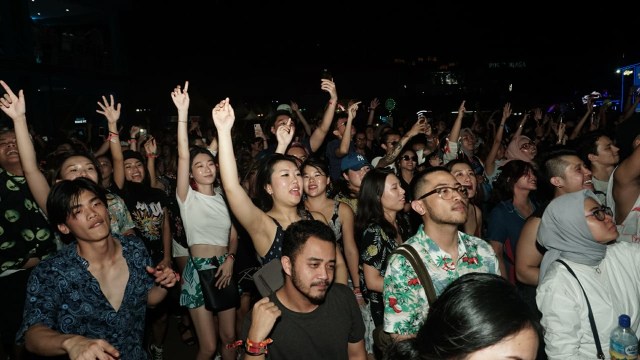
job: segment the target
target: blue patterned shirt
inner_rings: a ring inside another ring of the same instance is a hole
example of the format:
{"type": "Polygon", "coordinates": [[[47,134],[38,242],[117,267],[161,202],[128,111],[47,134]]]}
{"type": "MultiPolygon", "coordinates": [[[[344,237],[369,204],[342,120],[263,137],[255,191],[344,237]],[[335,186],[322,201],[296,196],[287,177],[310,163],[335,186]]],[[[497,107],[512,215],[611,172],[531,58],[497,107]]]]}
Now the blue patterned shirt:
{"type": "Polygon", "coordinates": [[[102,292],[98,280],[88,271],[89,263],[78,254],[75,241],[66,245],[54,256],[38,264],[31,273],[27,288],[23,322],[16,338],[18,344],[24,343],[25,332],[33,325],[41,324],[63,334],[77,334],[92,339],[104,339],[119,350],[122,360],[131,359],[139,360],[148,358],[143,346],[143,340],[148,293],[154,283],[154,279],[144,268],[152,262],[142,241],[134,236],[124,237],[113,235],[122,245],[122,252],[129,269],[129,276],[121,306],[116,312],[102,292]]]}

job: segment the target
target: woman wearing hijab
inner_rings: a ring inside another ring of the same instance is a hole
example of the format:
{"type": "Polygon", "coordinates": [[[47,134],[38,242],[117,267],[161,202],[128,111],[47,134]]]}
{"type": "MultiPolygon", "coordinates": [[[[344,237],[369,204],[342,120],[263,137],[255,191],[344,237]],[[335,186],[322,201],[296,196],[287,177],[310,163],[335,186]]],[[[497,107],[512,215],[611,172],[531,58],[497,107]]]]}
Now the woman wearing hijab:
{"type": "Polygon", "coordinates": [[[640,268],[638,264],[640,249],[636,244],[615,241],[618,234],[611,210],[602,205],[591,190],[582,190],[560,196],[551,201],[543,214],[538,232],[538,242],[547,249],[540,267],[540,281],[537,291],[536,301],[542,316],[541,322],[545,330],[544,339],[548,359],[587,358],[593,359],[597,357],[594,333],[591,328],[586,294],[591,307],[603,353],[609,354],[609,335],[616,325],[619,314],[628,314],[631,318],[631,329],[637,329],[640,322],[640,268]],[[567,267],[556,260],[564,261],[573,271],[576,277],[571,274],[567,267]]]}

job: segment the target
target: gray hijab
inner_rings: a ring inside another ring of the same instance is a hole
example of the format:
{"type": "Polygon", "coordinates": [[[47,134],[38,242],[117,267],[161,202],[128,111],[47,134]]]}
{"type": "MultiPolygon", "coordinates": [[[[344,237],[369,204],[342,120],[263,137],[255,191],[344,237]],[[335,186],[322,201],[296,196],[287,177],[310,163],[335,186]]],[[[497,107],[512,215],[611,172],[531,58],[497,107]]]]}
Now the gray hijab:
{"type": "Polygon", "coordinates": [[[543,279],[547,270],[552,263],[561,256],[576,263],[593,266],[598,265],[605,256],[607,247],[595,241],[590,231],[583,211],[585,199],[592,197],[598,204],[602,204],[591,190],[583,190],[577,192],[561,195],[550,202],[543,214],[537,235],[537,242],[547,249],[540,266],[539,283],[543,279]]]}

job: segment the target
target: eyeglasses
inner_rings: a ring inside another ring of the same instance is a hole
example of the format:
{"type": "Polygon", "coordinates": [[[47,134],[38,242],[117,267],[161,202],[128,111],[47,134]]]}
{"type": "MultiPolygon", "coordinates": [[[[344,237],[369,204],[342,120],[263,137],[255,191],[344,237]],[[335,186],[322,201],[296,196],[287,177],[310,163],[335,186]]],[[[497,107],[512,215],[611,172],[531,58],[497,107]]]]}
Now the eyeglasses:
{"type": "Polygon", "coordinates": [[[607,215],[611,217],[613,217],[613,213],[611,209],[609,207],[603,206],[593,211],[589,214],[584,216],[594,216],[597,220],[601,221],[605,220],[607,215]]]}
{"type": "Polygon", "coordinates": [[[536,147],[536,145],[534,143],[530,142],[529,143],[525,143],[521,145],[520,150],[530,150],[536,147]]]}
{"type": "Polygon", "coordinates": [[[403,155],[402,158],[402,160],[407,161],[412,161],[416,162],[418,161],[418,157],[417,156],[413,156],[403,155]]]}
{"type": "Polygon", "coordinates": [[[453,187],[447,186],[440,187],[428,192],[421,196],[415,200],[421,200],[429,196],[437,193],[440,198],[444,200],[449,200],[453,198],[454,192],[457,192],[462,198],[467,199],[468,197],[468,191],[466,187],[462,185],[458,185],[453,187]]]}

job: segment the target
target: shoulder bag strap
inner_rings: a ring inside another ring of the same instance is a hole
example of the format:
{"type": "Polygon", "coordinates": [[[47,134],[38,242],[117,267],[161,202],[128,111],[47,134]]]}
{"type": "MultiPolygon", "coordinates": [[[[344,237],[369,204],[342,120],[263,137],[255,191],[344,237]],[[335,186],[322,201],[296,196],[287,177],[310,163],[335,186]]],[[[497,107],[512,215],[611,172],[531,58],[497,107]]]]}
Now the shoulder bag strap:
{"type": "Polygon", "coordinates": [[[437,298],[435,291],[431,278],[428,272],[424,263],[415,249],[411,245],[407,244],[402,244],[395,249],[394,253],[404,256],[409,261],[416,272],[426,294],[430,306],[437,298]]]}
{"type": "Polygon", "coordinates": [[[578,282],[582,290],[586,300],[588,308],[589,313],[588,315],[593,335],[594,335],[594,339],[597,350],[597,359],[605,359],[601,346],[596,325],[591,307],[586,293],[579,280],[576,275],[566,262],[562,260],[558,259],[556,261],[564,265],[570,273],[578,282]]]}

